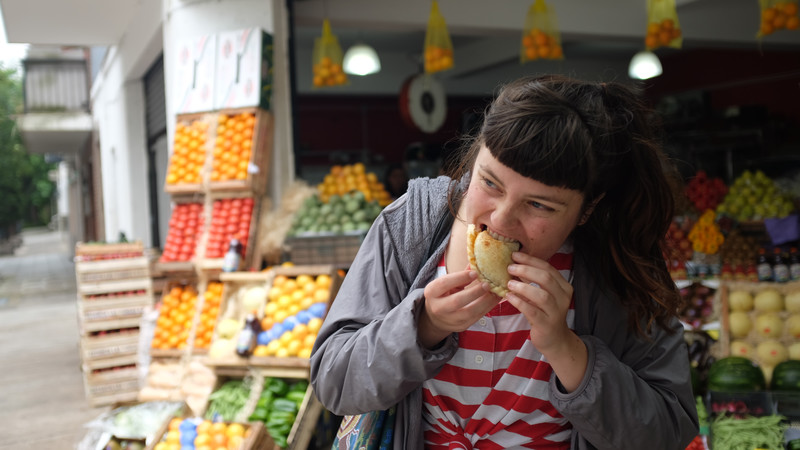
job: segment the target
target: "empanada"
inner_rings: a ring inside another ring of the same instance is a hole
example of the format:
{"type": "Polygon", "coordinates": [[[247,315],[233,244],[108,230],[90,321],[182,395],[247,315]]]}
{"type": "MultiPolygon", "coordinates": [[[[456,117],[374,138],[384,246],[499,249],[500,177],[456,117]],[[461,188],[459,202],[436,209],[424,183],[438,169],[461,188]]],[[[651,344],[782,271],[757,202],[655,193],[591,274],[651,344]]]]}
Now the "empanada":
{"type": "Polygon", "coordinates": [[[470,265],[472,269],[477,271],[479,280],[488,283],[492,292],[501,297],[505,296],[508,291],[507,284],[511,277],[507,270],[507,266],[512,263],[511,254],[520,249],[520,243],[500,236],[493,236],[489,231],[477,229],[474,224],[468,224],[467,248],[470,265]]]}

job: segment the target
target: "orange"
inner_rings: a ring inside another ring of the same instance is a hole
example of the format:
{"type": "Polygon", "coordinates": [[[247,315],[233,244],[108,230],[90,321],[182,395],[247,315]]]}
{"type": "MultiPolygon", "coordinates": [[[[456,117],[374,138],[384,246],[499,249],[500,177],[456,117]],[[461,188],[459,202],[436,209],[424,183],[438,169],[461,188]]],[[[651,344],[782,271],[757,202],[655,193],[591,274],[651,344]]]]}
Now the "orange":
{"type": "Polygon", "coordinates": [[[226,434],[229,439],[234,436],[244,436],[245,430],[244,426],[239,423],[231,423],[226,430],[226,434]]]}
{"type": "Polygon", "coordinates": [[[212,424],[212,422],[208,420],[203,420],[199,425],[198,423],[196,430],[198,434],[209,434],[212,424]]]}

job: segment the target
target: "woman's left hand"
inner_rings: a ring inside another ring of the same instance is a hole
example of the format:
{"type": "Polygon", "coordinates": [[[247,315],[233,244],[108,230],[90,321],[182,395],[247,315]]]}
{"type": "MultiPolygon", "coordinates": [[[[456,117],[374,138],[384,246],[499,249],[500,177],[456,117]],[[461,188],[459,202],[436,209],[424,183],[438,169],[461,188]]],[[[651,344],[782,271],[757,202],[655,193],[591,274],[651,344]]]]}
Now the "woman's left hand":
{"type": "Polygon", "coordinates": [[[509,292],[505,298],[522,313],[531,325],[530,334],[532,343],[545,357],[552,350],[556,350],[561,343],[567,342],[572,332],[567,325],[566,317],[572,298],[573,288],[567,280],[548,262],[521,252],[515,252],[512,256],[514,263],[508,266],[509,273],[518,280],[512,279],[508,284],[509,292]]]}

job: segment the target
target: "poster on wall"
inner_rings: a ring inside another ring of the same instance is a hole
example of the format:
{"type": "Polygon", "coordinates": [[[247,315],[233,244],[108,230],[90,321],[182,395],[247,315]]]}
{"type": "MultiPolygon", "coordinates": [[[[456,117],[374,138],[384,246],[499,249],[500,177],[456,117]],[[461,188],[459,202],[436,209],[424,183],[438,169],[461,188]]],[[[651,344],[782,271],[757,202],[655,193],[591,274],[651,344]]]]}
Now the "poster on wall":
{"type": "Polygon", "coordinates": [[[269,110],[272,88],[272,57],[273,51],[272,36],[257,27],[240,30],[219,33],[217,45],[216,84],[214,106],[217,110],[246,107],[258,107],[269,110]]]}
{"type": "Polygon", "coordinates": [[[179,114],[194,113],[214,110],[215,66],[217,34],[186,39],[180,42],[177,47],[177,61],[174,87],[176,111],[179,114]]]}

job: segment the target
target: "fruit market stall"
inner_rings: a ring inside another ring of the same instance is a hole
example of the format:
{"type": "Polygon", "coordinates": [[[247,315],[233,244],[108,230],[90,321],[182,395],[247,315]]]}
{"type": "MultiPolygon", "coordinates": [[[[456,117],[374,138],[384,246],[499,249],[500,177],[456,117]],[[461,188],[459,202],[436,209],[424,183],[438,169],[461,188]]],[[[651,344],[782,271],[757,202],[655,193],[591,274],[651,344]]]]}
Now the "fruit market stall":
{"type": "Polygon", "coordinates": [[[797,368],[800,364],[800,309],[796,304],[800,295],[800,261],[797,256],[798,237],[797,228],[800,197],[791,180],[784,178],[772,179],[759,170],[745,170],[728,185],[700,170],[677,193],[678,203],[677,214],[668,230],[665,256],[673,277],[686,303],[680,314],[683,323],[702,426],[700,437],[688,448],[782,448],[800,435],[794,424],[800,420],[800,386],[797,368]]]}

